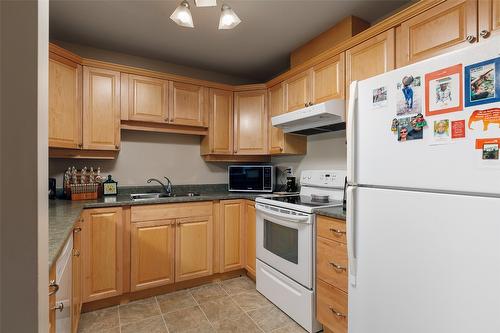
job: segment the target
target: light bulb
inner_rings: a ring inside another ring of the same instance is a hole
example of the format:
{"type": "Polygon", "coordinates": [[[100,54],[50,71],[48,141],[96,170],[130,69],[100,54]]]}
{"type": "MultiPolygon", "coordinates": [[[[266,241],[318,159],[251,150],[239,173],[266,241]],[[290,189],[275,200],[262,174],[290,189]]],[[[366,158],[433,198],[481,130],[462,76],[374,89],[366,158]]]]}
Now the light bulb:
{"type": "Polygon", "coordinates": [[[183,0],[180,4],[175,10],[170,17],[175,23],[181,26],[187,27],[194,28],[194,26],[189,4],[186,0],[183,0]]]}
{"type": "Polygon", "coordinates": [[[236,14],[231,8],[231,7],[225,4],[224,3],[221,9],[221,13],[218,30],[219,29],[231,29],[237,26],[241,21],[239,17],[236,14]]]}

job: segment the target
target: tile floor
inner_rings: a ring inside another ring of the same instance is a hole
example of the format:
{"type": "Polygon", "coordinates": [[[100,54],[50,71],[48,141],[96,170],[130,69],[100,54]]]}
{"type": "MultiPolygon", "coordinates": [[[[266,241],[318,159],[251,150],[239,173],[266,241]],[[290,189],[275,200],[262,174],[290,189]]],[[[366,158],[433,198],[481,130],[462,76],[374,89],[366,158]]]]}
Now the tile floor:
{"type": "Polygon", "coordinates": [[[161,333],[194,332],[198,333],[211,332],[242,332],[246,333],[259,332],[288,333],[301,333],[305,331],[284,313],[256,291],[254,282],[246,276],[231,279],[132,302],[127,304],[99,310],[82,314],[79,326],[79,333],[161,333]]]}

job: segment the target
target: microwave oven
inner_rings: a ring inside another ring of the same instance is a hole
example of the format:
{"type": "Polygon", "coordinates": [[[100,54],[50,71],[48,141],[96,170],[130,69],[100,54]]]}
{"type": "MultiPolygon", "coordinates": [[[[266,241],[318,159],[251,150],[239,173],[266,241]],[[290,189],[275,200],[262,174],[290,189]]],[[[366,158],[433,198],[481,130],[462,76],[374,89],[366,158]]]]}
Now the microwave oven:
{"type": "Polygon", "coordinates": [[[270,165],[230,165],[228,168],[228,183],[229,191],[242,192],[273,192],[274,184],[274,167],[270,165]]]}

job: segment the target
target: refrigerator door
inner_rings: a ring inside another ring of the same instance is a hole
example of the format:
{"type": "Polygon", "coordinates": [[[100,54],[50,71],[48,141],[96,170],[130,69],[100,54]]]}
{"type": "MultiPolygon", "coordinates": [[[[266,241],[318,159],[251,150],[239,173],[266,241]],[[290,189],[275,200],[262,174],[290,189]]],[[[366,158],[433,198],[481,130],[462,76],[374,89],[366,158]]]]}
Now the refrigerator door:
{"type": "MultiPolygon", "coordinates": [[[[500,159],[483,160],[483,149],[476,149],[476,139],[489,138],[500,138],[500,104],[499,102],[466,107],[465,97],[461,97],[465,109],[459,111],[430,116],[426,116],[426,91],[425,74],[459,64],[465,66],[500,57],[500,36],[486,42],[482,42],[476,46],[437,57],[362,81],[358,82],[357,101],[354,108],[355,115],[348,116],[348,134],[354,138],[348,141],[348,151],[354,155],[347,159],[354,163],[349,171],[351,184],[359,184],[401,188],[428,189],[449,192],[467,192],[496,195],[500,194],[500,159]],[[420,76],[422,88],[414,88],[414,104],[421,104],[421,111],[428,124],[423,130],[423,139],[399,142],[397,133],[391,131],[392,119],[413,116],[417,114],[397,116],[398,101],[404,100],[404,94],[397,87],[408,74],[416,78],[420,76]],[[434,136],[434,121],[448,120],[451,134],[451,121],[465,121],[465,138],[437,141],[434,136]],[[487,130],[482,129],[484,122],[478,118],[470,119],[473,111],[496,108],[497,115],[491,120],[487,130]],[[387,89],[387,102],[374,102],[374,90],[383,87],[387,89]]],[[[428,98],[432,99],[436,97],[436,84],[428,84],[435,88],[429,88],[428,98]]],[[[471,85],[462,83],[467,77],[462,69],[462,78],[460,84],[464,90],[471,85]]],[[[500,81],[500,66],[496,66],[496,80],[500,81]]]]}
{"type": "Polygon", "coordinates": [[[349,285],[348,301],[349,311],[349,333],[468,333],[472,332],[495,333],[500,331],[500,199],[470,196],[381,189],[357,188],[353,191],[354,202],[352,218],[354,246],[354,253],[357,263],[355,286],[349,285]]]}

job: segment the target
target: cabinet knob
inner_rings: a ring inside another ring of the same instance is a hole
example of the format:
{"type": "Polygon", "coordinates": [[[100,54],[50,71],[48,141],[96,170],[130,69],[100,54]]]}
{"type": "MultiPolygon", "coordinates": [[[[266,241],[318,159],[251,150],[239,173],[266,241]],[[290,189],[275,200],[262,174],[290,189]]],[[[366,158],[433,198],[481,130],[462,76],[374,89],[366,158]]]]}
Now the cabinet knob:
{"type": "Polygon", "coordinates": [[[314,104],[311,102],[309,102],[308,106],[312,106],[314,104]]]}
{"type": "Polygon", "coordinates": [[[307,107],[308,105],[308,103],[305,103],[304,106],[307,107]]]}
{"type": "Polygon", "coordinates": [[[342,313],[337,311],[331,306],[329,308],[335,316],[345,318],[346,316],[346,315],[342,313]]]}
{"type": "Polygon", "coordinates": [[[56,280],[50,280],[49,285],[49,296],[56,294],[59,289],[59,285],[54,281],[56,280]]]}
{"type": "Polygon", "coordinates": [[[466,37],[466,41],[470,43],[474,43],[476,41],[476,37],[471,35],[470,35],[466,37]]]}
{"type": "Polygon", "coordinates": [[[63,302],[59,302],[58,305],[57,305],[51,309],[54,310],[59,310],[59,312],[62,312],[64,310],[64,306],[63,302]]]}
{"type": "Polygon", "coordinates": [[[486,30],[482,30],[480,33],[480,36],[483,38],[488,38],[490,36],[490,32],[486,30]]]}
{"type": "Polygon", "coordinates": [[[332,267],[334,269],[338,271],[346,271],[346,267],[344,267],[335,263],[336,262],[329,262],[329,263],[332,267]]]}
{"type": "Polygon", "coordinates": [[[81,228],[79,227],[75,228],[74,228],[73,232],[76,233],[77,233],[81,232],[81,228]]]}
{"type": "Polygon", "coordinates": [[[81,148],[79,149],[83,148],[83,144],[79,143],[81,144],[78,144],[78,148],[81,148]]]}
{"type": "Polygon", "coordinates": [[[283,147],[279,147],[279,151],[282,152],[283,151],[283,147]]]}
{"type": "Polygon", "coordinates": [[[115,149],[119,150],[118,149],[120,148],[119,145],[115,145],[115,149]]]}
{"type": "Polygon", "coordinates": [[[75,257],[79,257],[80,255],[80,251],[75,249],[73,254],[75,257]]]}

